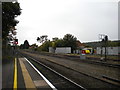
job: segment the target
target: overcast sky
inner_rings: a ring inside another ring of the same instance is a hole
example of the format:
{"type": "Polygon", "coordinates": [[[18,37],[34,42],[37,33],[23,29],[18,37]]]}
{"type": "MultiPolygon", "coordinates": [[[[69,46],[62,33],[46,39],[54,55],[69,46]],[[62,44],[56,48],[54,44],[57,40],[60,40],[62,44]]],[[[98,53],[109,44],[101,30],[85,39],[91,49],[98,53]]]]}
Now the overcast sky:
{"type": "Polygon", "coordinates": [[[33,1],[27,0],[18,0],[19,3],[22,10],[22,11],[21,15],[17,17],[17,20],[19,20],[19,23],[16,28],[17,28],[17,37],[19,40],[19,44],[23,44],[25,40],[28,40],[30,44],[36,43],[38,44],[36,40],[37,38],[38,37],[42,35],[48,35],[48,39],[52,40],[53,37],[63,38],[65,34],[69,34],[68,33],[73,35],[79,40],[82,42],[88,42],[95,41],[99,40],[98,35],[100,34],[104,34],[108,35],[110,40],[117,40],[118,38],[118,0],[31,0],[33,1]]]}

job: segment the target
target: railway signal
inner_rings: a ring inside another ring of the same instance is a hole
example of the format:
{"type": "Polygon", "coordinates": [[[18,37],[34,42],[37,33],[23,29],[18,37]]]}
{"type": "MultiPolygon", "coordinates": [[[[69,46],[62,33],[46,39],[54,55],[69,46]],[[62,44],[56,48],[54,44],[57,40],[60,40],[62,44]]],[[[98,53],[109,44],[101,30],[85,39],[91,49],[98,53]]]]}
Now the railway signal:
{"type": "Polygon", "coordinates": [[[107,46],[108,36],[103,34],[99,34],[99,39],[103,40],[101,42],[101,56],[102,58],[102,54],[103,50],[102,52],[103,43],[105,48],[105,54],[104,52],[105,56],[105,60],[106,62],[107,54],[106,56],[107,52],[106,48],[107,46]]]}
{"type": "Polygon", "coordinates": [[[17,45],[18,43],[18,39],[15,39],[14,43],[17,45]]]}
{"type": "Polygon", "coordinates": [[[104,39],[106,40],[104,41],[108,41],[108,36],[106,35],[104,39]]]}

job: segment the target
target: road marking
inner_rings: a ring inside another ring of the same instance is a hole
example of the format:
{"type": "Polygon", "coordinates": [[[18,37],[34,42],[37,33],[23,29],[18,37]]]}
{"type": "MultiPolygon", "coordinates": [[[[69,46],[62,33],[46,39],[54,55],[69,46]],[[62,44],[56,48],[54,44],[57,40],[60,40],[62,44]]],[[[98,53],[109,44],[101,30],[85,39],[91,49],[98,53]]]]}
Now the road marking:
{"type": "Polygon", "coordinates": [[[35,67],[34,66],[28,59],[24,57],[26,60],[36,71],[48,84],[53,90],[58,90],[54,87],[56,86],[54,86],[42,75],[39,70],[35,67]]]}
{"type": "Polygon", "coordinates": [[[19,60],[22,71],[23,76],[26,88],[32,88],[36,89],[36,88],[27,70],[23,62],[23,60],[25,59],[21,58],[19,60]]]}
{"type": "Polygon", "coordinates": [[[17,61],[15,57],[14,69],[14,83],[13,88],[16,88],[17,90],[17,61]]]}

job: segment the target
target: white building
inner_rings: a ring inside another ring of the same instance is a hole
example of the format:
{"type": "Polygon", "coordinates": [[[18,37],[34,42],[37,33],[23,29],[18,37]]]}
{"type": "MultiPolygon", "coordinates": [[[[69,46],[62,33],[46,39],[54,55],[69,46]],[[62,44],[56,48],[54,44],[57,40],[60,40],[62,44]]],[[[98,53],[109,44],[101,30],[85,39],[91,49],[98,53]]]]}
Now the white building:
{"type": "MultiPolygon", "coordinates": [[[[120,47],[106,47],[106,51],[107,55],[119,55],[120,53],[120,47]]],[[[96,52],[97,54],[101,54],[101,50],[103,55],[104,53],[105,55],[105,47],[100,48],[102,47],[97,47],[96,52]]]]}
{"type": "Polygon", "coordinates": [[[64,54],[71,53],[71,47],[56,47],[56,49],[54,49],[51,47],[49,47],[49,52],[52,53],[63,53],[64,54]]]}

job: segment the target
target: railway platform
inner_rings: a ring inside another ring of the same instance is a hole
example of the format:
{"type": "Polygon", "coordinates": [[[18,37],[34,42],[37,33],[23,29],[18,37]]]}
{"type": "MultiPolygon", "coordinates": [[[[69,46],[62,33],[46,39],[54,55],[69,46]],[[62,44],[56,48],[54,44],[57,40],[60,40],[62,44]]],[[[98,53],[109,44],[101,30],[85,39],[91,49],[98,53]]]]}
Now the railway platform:
{"type": "Polygon", "coordinates": [[[12,63],[8,64],[9,65],[5,68],[7,69],[6,75],[7,74],[6,76],[3,75],[4,78],[9,77],[9,79],[4,80],[4,83],[3,90],[6,89],[10,88],[21,89],[35,89],[33,90],[46,89],[51,90],[55,87],[42,75],[43,74],[39,72],[27,59],[23,57],[18,57],[20,58],[14,58],[16,59],[10,62],[12,63]],[[11,84],[7,85],[9,84],[5,84],[9,82],[11,84]],[[8,71],[10,70],[11,68],[11,71],[8,71]],[[9,67],[9,70],[8,69],[9,67]]]}

